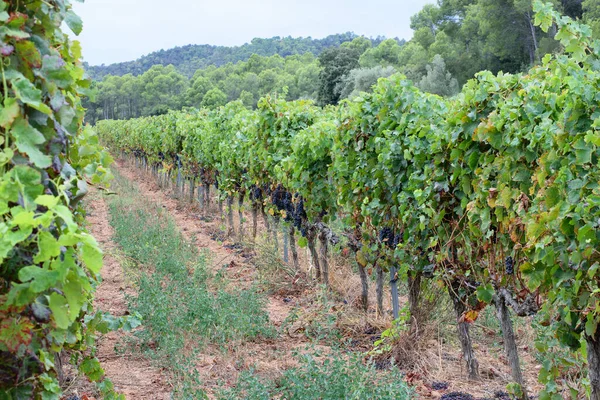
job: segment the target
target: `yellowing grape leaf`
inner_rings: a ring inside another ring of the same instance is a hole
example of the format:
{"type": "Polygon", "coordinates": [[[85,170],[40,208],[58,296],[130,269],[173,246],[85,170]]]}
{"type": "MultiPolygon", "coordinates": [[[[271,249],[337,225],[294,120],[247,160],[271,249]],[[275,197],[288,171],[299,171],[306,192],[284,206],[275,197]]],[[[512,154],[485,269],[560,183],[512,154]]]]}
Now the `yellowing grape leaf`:
{"type": "Polygon", "coordinates": [[[464,313],[461,318],[461,322],[473,323],[474,322],[477,320],[479,313],[480,312],[473,310],[471,310],[464,313]]]}
{"type": "Polygon", "coordinates": [[[21,345],[30,345],[32,338],[32,330],[34,326],[28,319],[19,316],[17,317],[4,318],[0,324],[0,342],[6,346],[10,352],[16,353],[21,345]]]}

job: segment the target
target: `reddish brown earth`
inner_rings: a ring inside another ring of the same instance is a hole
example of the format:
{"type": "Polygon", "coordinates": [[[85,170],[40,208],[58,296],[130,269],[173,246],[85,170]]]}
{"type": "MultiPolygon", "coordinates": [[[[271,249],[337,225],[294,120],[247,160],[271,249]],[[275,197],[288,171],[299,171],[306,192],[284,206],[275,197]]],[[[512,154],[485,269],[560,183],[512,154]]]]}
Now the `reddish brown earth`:
{"type": "MultiPolygon", "coordinates": [[[[100,337],[97,343],[97,356],[103,367],[107,377],[111,379],[114,384],[116,391],[125,395],[127,399],[148,399],[165,400],[170,399],[171,389],[167,381],[167,374],[153,366],[150,361],[138,354],[122,353],[115,350],[115,346],[122,342],[126,334],[122,332],[111,332],[100,337]]],[[[133,289],[126,281],[123,269],[117,257],[116,245],[112,240],[113,231],[109,221],[108,209],[105,198],[95,190],[90,196],[87,207],[88,214],[87,219],[90,232],[97,240],[104,252],[104,265],[101,273],[102,281],[97,290],[94,305],[96,309],[108,312],[116,316],[126,315],[127,307],[125,300],[125,293],[134,293],[133,289]]],[[[80,383],[84,389],[88,385],[80,383]]]]}

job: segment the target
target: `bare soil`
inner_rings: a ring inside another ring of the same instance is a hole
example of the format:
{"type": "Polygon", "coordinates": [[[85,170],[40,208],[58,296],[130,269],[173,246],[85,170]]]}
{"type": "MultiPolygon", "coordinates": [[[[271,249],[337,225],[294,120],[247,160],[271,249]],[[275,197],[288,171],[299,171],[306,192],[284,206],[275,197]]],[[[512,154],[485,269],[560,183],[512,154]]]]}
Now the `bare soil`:
{"type": "MultiPolygon", "coordinates": [[[[162,371],[156,368],[151,362],[140,355],[120,352],[116,348],[123,340],[127,334],[122,332],[111,332],[100,337],[97,342],[97,356],[108,378],[113,382],[116,391],[125,395],[127,399],[148,399],[165,400],[170,399],[171,388],[168,384],[166,371],[162,371]]],[[[119,260],[116,244],[112,241],[113,231],[109,221],[108,209],[105,198],[98,191],[94,190],[89,197],[87,208],[87,219],[89,230],[97,240],[104,253],[104,265],[101,273],[102,281],[97,290],[94,302],[95,309],[108,312],[115,316],[122,316],[127,314],[127,307],[125,299],[125,293],[134,294],[134,289],[128,283],[119,260]]],[[[82,398],[94,398],[90,394],[94,392],[93,386],[88,382],[77,380],[73,383],[70,393],[78,395],[82,398]]]]}

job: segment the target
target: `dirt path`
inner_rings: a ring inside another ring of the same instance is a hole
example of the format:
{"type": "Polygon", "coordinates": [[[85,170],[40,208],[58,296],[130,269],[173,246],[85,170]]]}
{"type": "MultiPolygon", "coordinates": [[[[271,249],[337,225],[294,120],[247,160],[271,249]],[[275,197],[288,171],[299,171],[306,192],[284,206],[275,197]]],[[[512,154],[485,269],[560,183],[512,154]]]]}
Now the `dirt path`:
{"type": "MultiPolygon", "coordinates": [[[[165,191],[159,188],[152,178],[138,169],[132,168],[124,161],[118,159],[117,164],[120,173],[129,180],[136,183],[140,189],[140,194],[149,200],[163,206],[175,220],[177,226],[185,238],[193,243],[202,251],[208,251],[209,259],[208,267],[214,272],[227,267],[227,277],[235,282],[241,282],[245,287],[249,286],[254,282],[255,272],[253,266],[249,265],[244,257],[235,249],[230,249],[224,246],[226,242],[220,243],[214,239],[214,232],[218,230],[218,221],[207,222],[192,214],[189,210],[182,206],[178,200],[172,197],[165,191]]],[[[269,295],[267,308],[271,320],[277,327],[282,323],[293,308],[281,298],[269,295]]]]}
{"type": "MultiPolygon", "coordinates": [[[[249,288],[256,279],[256,270],[241,253],[238,249],[225,247],[232,243],[215,240],[215,232],[219,232],[220,221],[218,217],[211,221],[202,220],[198,214],[185,207],[167,191],[159,188],[151,176],[129,165],[126,161],[117,160],[117,168],[120,174],[138,185],[141,196],[164,207],[174,219],[182,235],[197,246],[199,250],[208,252],[208,267],[214,272],[224,269],[230,284],[249,288]]],[[[231,386],[236,383],[239,372],[252,368],[256,373],[272,377],[295,365],[296,361],[292,354],[295,351],[300,351],[309,341],[303,336],[278,335],[277,338],[245,343],[241,346],[237,345],[230,345],[225,353],[216,347],[210,346],[204,350],[197,363],[197,368],[203,383],[203,387],[211,399],[215,397],[216,390],[224,385],[231,386]]],[[[271,323],[276,327],[280,327],[293,309],[293,302],[285,301],[283,296],[268,295],[266,307],[271,323]]],[[[323,352],[329,349],[325,346],[318,346],[323,352]]]]}
{"type": "MultiPolygon", "coordinates": [[[[171,390],[167,383],[166,374],[155,367],[149,361],[138,355],[116,353],[115,347],[126,333],[121,332],[112,332],[98,339],[98,358],[108,377],[113,381],[116,391],[125,395],[127,399],[166,399],[170,399],[171,390]]],[[[116,244],[112,240],[113,230],[109,223],[108,207],[104,198],[99,192],[94,191],[88,204],[88,215],[87,219],[90,231],[99,243],[105,254],[104,259],[104,266],[101,273],[103,280],[96,293],[94,304],[96,308],[108,312],[116,316],[122,316],[126,314],[127,310],[125,299],[125,293],[134,291],[126,282],[123,269],[115,255],[116,244]]]]}

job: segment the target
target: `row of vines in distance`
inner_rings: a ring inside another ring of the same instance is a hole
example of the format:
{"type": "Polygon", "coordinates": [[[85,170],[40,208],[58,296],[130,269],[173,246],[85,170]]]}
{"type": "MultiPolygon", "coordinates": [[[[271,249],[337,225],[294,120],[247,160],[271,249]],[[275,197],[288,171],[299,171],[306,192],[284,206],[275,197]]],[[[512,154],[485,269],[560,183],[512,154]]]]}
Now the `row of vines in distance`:
{"type": "MultiPolygon", "coordinates": [[[[318,108],[309,101],[288,102],[274,96],[260,99],[257,111],[249,111],[236,101],[214,111],[196,110],[125,121],[100,121],[97,128],[105,142],[116,150],[134,153],[156,169],[179,165],[185,177],[208,188],[214,183],[226,198],[250,199],[255,214],[265,211],[285,221],[309,247],[324,283],[328,282],[326,257],[316,258],[316,240],[325,248],[337,240],[328,227],[333,219],[341,219],[360,268],[363,285],[368,284],[367,271],[391,271],[407,283],[412,330],[416,332],[421,289],[433,277],[444,282],[457,312],[457,324],[469,376],[478,377],[478,365],[470,342],[469,325],[486,305],[494,304],[502,327],[516,394],[526,397],[508,308],[521,317],[543,312],[561,344],[587,353],[592,398],[600,399],[599,265],[600,159],[599,71],[600,44],[592,41],[589,28],[557,14],[548,3],[535,2],[536,22],[544,31],[554,24],[565,54],[547,55],[540,65],[520,75],[481,73],[465,85],[460,95],[448,100],[421,92],[401,75],[381,80],[371,93],[335,108],[318,108]]],[[[539,380],[547,386],[542,398],[562,398],[556,383],[561,369],[544,364],[539,380]]]]}

